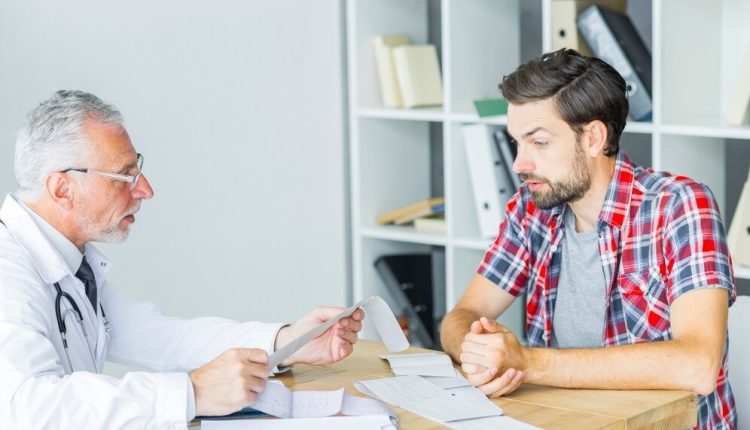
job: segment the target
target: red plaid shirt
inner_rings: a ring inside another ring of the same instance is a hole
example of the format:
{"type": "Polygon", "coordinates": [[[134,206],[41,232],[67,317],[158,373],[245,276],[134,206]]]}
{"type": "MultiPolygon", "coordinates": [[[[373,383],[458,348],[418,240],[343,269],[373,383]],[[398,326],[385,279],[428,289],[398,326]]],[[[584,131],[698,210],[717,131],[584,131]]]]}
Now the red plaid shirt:
{"type": "MultiPolygon", "coordinates": [[[[607,311],[601,346],[610,346],[673,339],[669,317],[670,305],[680,295],[697,288],[726,288],[732,304],[736,297],[732,267],[718,206],[708,187],[683,176],[674,176],[633,165],[621,150],[616,161],[616,168],[597,222],[598,243],[607,289],[607,311]]],[[[561,265],[561,241],[563,237],[565,204],[544,211],[533,204],[528,187],[524,184],[509,203],[497,237],[484,256],[477,272],[515,296],[526,292],[527,310],[526,331],[529,347],[549,347],[552,335],[552,323],[561,265]]],[[[722,363],[715,392],[699,398],[699,428],[710,429],[736,428],[736,414],[732,392],[727,377],[727,342],[722,363]]]]}

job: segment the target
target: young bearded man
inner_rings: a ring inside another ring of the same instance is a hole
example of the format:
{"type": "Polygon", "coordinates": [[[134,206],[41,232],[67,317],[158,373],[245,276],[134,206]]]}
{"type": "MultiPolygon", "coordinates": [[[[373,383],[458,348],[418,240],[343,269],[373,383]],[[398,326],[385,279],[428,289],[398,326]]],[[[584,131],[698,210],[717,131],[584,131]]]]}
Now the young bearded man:
{"type": "Polygon", "coordinates": [[[571,50],[561,50],[524,63],[502,81],[499,88],[509,102],[508,131],[517,142],[518,152],[513,168],[525,182],[508,205],[497,237],[486,253],[475,276],[455,308],[445,317],[440,334],[443,346],[463,368],[472,384],[494,397],[513,391],[523,382],[561,387],[613,389],[683,389],[699,393],[698,427],[708,429],[736,428],[736,411],[727,376],[727,313],[736,296],[732,267],[718,206],[708,187],[686,177],[635,166],[618,146],[628,112],[625,81],[612,67],[599,59],[584,57],[571,50]],[[528,347],[521,346],[515,334],[495,320],[523,293],[526,297],[526,332],[528,347]]]}

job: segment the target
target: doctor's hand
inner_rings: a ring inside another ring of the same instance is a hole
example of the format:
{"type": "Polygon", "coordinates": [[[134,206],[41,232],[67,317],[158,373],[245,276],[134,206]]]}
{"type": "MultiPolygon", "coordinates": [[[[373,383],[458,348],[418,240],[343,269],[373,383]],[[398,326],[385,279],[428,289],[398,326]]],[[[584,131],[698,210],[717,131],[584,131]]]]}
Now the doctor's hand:
{"type": "MultiPolygon", "coordinates": [[[[358,340],[358,333],[362,328],[362,321],[364,317],[363,309],[356,309],[350,317],[343,318],[322,334],[301,348],[288,359],[281,363],[282,367],[300,363],[318,365],[327,364],[339,361],[348,356],[353,350],[353,344],[358,340]]],[[[275,347],[277,351],[293,340],[319,325],[324,323],[345,309],[334,307],[318,307],[291,325],[283,328],[278,333],[275,347]]]]}
{"type": "Polygon", "coordinates": [[[195,397],[196,415],[210,416],[231,414],[255,402],[259,394],[264,388],[269,373],[268,362],[268,355],[265,350],[257,349],[236,348],[226,351],[210,362],[190,373],[190,378],[193,385],[195,397]]]}
{"type": "Polygon", "coordinates": [[[525,374],[523,370],[527,367],[526,359],[522,348],[515,335],[506,327],[485,317],[481,317],[479,321],[474,321],[471,326],[470,331],[465,337],[460,357],[462,368],[466,374],[469,382],[491,397],[498,397],[511,392],[518,388],[523,382],[525,374]]]}

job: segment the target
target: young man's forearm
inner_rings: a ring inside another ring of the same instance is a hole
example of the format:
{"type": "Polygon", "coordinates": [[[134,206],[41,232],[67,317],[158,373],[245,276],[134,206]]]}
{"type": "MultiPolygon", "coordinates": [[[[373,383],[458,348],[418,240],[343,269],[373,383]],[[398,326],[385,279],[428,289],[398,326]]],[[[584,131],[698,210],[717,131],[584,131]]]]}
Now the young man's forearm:
{"type": "Polygon", "coordinates": [[[446,315],[442,322],[440,331],[441,343],[444,351],[450,355],[455,362],[460,362],[461,346],[464,340],[466,334],[470,331],[470,327],[473,322],[479,319],[479,315],[475,312],[465,308],[456,308],[446,315]]]}
{"type": "Polygon", "coordinates": [[[685,341],[672,340],[662,342],[644,343],[592,349],[565,349],[527,348],[523,350],[528,365],[525,382],[552,386],[572,388],[610,389],[685,389],[704,395],[714,391],[718,371],[721,365],[721,357],[708,353],[699,345],[685,341]]]}
{"type": "Polygon", "coordinates": [[[727,327],[727,291],[716,288],[702,288],[682,295],[673,302],[670,309],[673,340],[652,342],[593,349],[522,349],[527,365],[527,382],[564,387],[622,389],[687,389],[704,395],[713,392],[722,360],[727,327]]]}

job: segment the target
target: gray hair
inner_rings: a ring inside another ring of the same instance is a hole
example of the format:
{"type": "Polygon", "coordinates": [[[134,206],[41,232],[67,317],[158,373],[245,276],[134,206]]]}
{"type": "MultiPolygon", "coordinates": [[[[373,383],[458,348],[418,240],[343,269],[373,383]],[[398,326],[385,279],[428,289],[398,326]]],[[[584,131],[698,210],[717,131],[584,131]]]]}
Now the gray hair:
{"type": "Polygon", "coordinates": [[[98,123],[123,127],[122,114],[113,106],[105,103],[95,95],[81,91],[69,90],[59,90],[48,99],[42,102],[28,114],[26,122],[17,135],[15,153],[15,173],[18,186],[18,196],[23,200],[28,201],[39,197],[44,189],[45,178],[51,173],[64,170],[68,168],[80,168],[87,161],[91,153],[91,145],[85,130],[85,120],[93,120],[98,123]]]}

